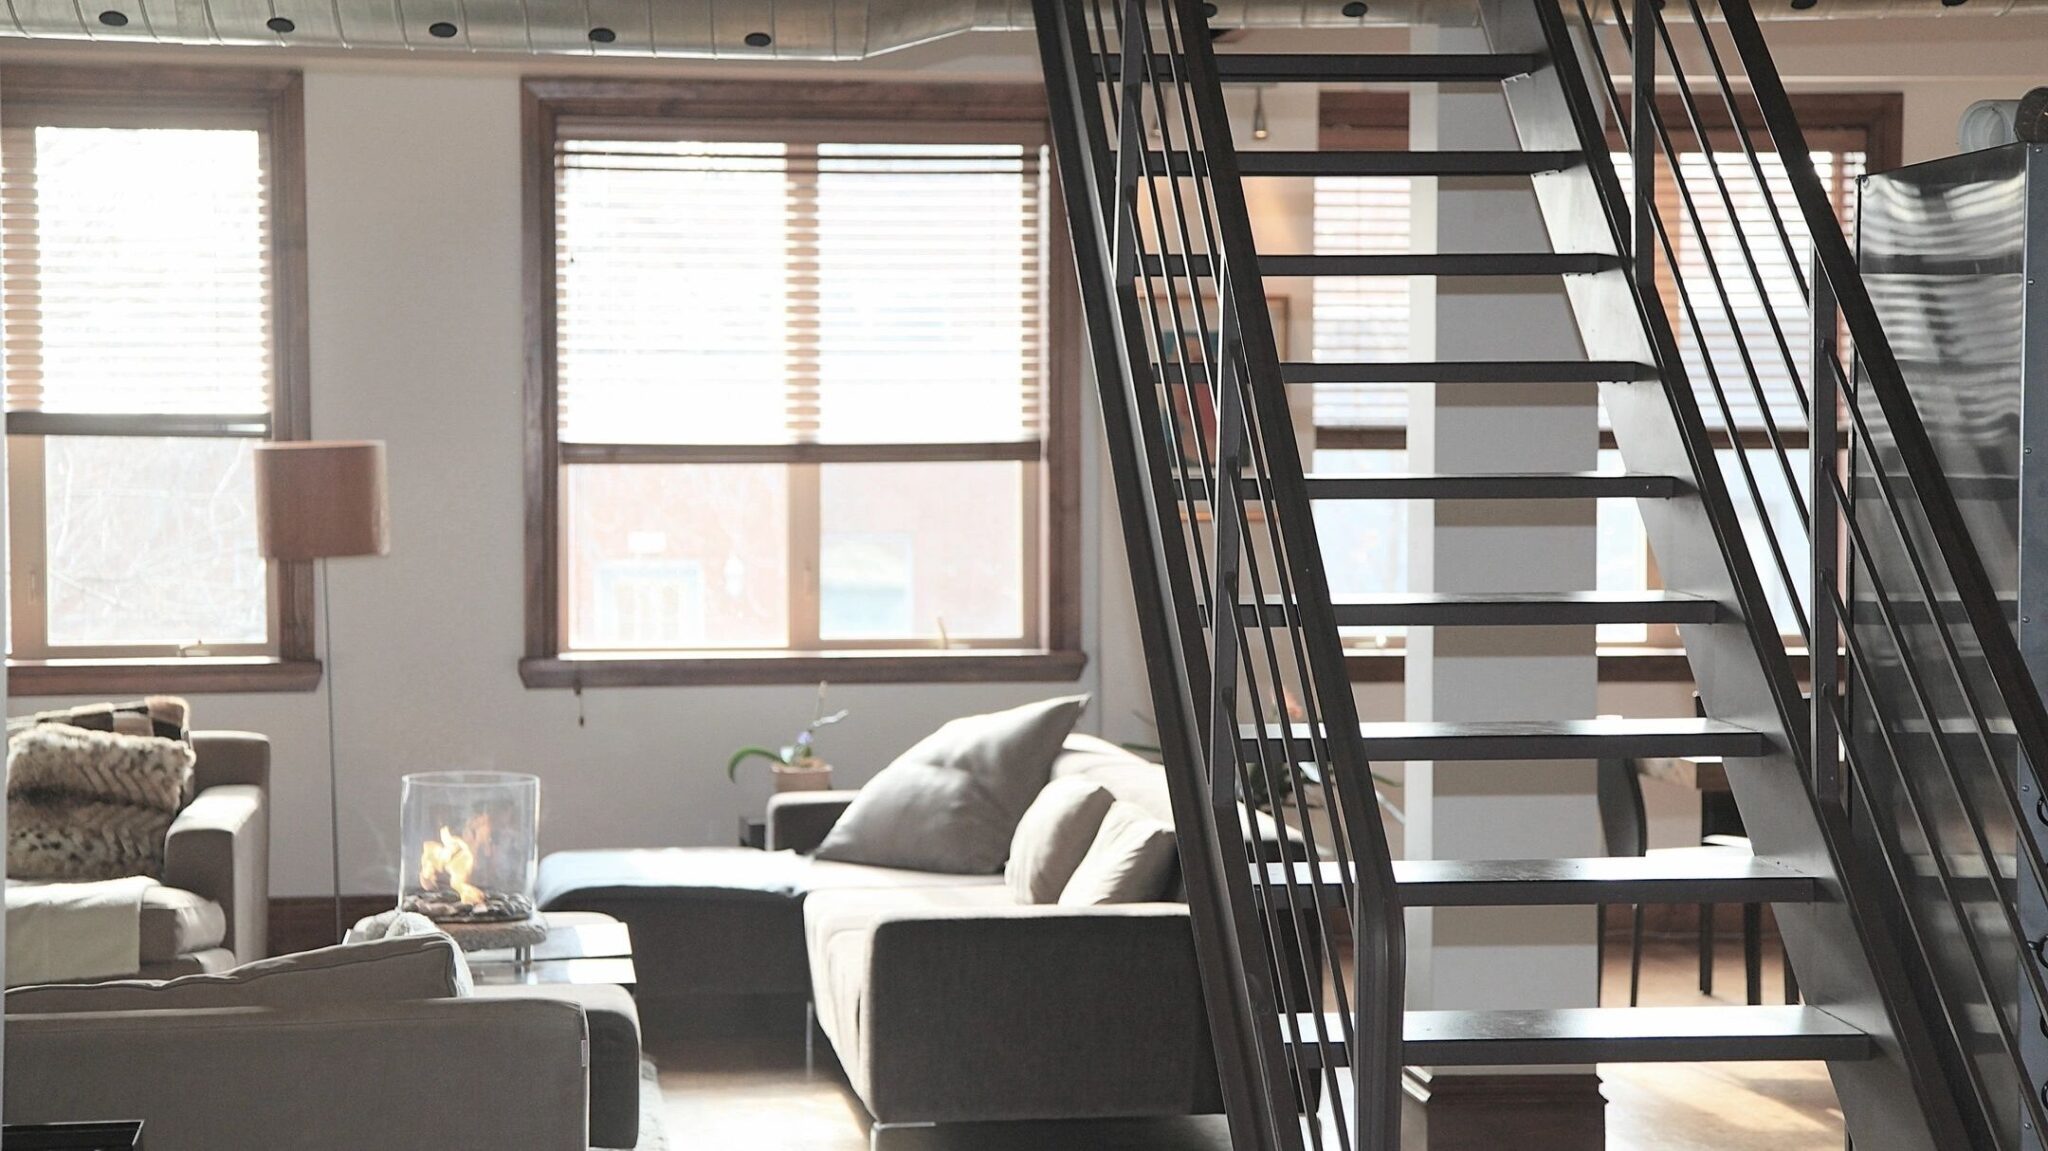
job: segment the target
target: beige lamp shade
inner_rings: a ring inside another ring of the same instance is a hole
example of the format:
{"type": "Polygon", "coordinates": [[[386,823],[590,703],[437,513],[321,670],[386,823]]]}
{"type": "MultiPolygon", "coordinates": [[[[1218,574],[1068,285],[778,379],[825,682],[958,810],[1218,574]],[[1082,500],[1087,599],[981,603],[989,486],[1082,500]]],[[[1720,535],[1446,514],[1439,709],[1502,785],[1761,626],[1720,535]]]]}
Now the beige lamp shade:
{"type": "Polygon", "coordinates": [[[385,472],[385,445],[380,441],[309,441],[263,443],[254,449],[259,548],[270,559],[299,560],[388,554],[389,520],[385,472]]]}

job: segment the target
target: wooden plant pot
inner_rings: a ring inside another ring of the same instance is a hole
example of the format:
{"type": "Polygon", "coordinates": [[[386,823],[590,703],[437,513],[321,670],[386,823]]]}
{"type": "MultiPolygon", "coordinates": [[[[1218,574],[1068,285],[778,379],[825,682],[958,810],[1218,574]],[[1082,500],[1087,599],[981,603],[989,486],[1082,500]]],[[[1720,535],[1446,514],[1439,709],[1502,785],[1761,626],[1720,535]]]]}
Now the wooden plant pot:
{"type": "Polygon", "coordinates": [[[773,767],[773,789],[776,793],[830,790],[832,785],[832,767],[828,764],[805,765],[801,766],[778,764],[773,767]]]}

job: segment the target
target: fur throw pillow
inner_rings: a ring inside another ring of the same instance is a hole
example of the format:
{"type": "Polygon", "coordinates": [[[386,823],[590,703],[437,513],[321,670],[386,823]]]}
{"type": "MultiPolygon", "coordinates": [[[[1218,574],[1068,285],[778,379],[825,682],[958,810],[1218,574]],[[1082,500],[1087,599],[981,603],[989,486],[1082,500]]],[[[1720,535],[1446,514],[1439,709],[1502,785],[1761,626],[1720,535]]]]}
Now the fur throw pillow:
{"type": "Polygon", "coordinates": [[[10,734],[38,724],[59,724],[78,728],[189,741],[189,704],[185,699],[173,696],[149,696],[142,699],[117,703],[96,703],[9,719],[7,725],[10,734]]]}
{"type": "Polygon", "coordinates": [[[23,879],[95,880],[134,875],[161,877],[165,836],[188,791],[195,755],[189,744],[152,736],[134,736],[48,724],[13,733],[8,744],[8,875],[23,879]]]}

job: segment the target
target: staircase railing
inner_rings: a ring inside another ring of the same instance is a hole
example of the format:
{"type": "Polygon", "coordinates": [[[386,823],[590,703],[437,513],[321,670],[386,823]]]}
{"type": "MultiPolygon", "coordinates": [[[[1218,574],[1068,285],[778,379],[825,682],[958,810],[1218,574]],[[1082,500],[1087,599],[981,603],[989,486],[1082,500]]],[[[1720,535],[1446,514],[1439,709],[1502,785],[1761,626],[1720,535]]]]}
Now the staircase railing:
{"type": "Polygon", "coordinates": [[[1241,1148],[1393,1147],[1398,1132],[1404,948],[1401,913],[1344,663],[1210,41],[1194,0],[1035,0],[1058,161],[1147,658],[1150,689],[1183,848],[1181,856],[1234,1145],[1241,1148]],[[1348,951],[1356,957],[1347,974],[1336,960],[1348,951]]]}
{"type": "Polygon", "coordinates": [[[2022,1146],[2021,1130],[2046,1131],[2042,1093],[2023,1063],[2021,1018],[2039,1020],[2048,1000],[2042,964],[2024,960],[2016,884],[2048,894],[2035,810],[2048,760],[2048,712],[1902,371],[1748,0],[1604,0],[1564,0],[1629,163],[1635,273],[1663,290],[1701,409],[1714,417],[1746,535],[1767,566],[1788,648],[1811,658],[1812,786],[1889,876],[1902,943],[1918,961],[1920,1006],[1944,1028],[1943,1064],[1980,1146],[2022,1146]],[[1755,410],[1763,444],[1747,443],[1736,413],[1745,403],[1755,410]],[[1780,210],[1777,191],[1789,190],[1797,211],[1780,210]],[[1789,381],[1789,394],[1765,386],[1772,377],[1789,381]]]}

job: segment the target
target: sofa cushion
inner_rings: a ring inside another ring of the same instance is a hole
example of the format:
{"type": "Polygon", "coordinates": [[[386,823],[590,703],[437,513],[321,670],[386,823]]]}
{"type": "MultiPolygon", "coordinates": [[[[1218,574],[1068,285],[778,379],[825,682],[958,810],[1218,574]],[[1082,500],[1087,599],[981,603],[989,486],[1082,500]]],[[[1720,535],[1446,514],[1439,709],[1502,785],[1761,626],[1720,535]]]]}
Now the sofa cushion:
{"type": "Polygon", "coordinates": [[[1014,834],[1004,879],[1016,901],[1021,904],[1055,903],[1092,844],[1103,818],[1115,800],[1108,788],[1081,778],[1050,780],[1026,812],[1014,834]]]}
{"type": "Polygon", "coordinates": [[[1083,779],[1107,788],[1117,800],[1137,805],[1160,822],[1172,823],[1173,814],[1165,773],[1162,766],[1096,736],[1076,732],[1065,741],[1062,752],[1055,760],[1050,774],[1053,779],[1083,779]]]}
{"type": "Polygon", "coordinates": [[[192,892],[159,884],[152,887],[143,895],[140,924],[140,958],[144,966],[173,963],[181,956],[196,954],[219,946],[226,936],[226,916],[219,905],[192,892]]]}
{"type": "Polygon", "coordinates": [[[864,786],[815,853],[820,859],[938,872],[987,875],[1002,870],[1018,822],[1048,779],[1051,764],[1086,704],[1086,695],[1046,700],[1005,711],[952,720],[911,748],[864,786]]]}
{"type": "Polygon", "coordinates": [[[804,926],[816,1016],[850,1080],[865,1094],[866,1056],[861,1034],[861,1010],[868,979],[871,947],[876,926],[884,919],[914,912],[1010,907],[1016,905],[1006,885],[933,889],[853,890],[823,893],[805,903],[804,926]]]}
{"type": "Polygon", "coordinates": [[[1091,906],[1107,904],[1149,902],[1163,898],[1177,858],[1173,828],[1155,819],[1135,804],[1118,801],[1109,808],[1089,849],[1058,899],[1065,906],[1091,906]]]}
{"type": "Polygon", "coordinates": [[[167,981],[129,980],[86,985],[54,984],[11,989],[5,995],[6,1014],[32,1014],[140,1010],[174,1010],[225,1007],[301,1007],[456,997],[458,953],[454,942],[443,934],[386,939],[368,943],[340,945],[259,961],[219,974],[197,974],[167,981]]]}

